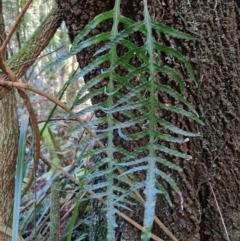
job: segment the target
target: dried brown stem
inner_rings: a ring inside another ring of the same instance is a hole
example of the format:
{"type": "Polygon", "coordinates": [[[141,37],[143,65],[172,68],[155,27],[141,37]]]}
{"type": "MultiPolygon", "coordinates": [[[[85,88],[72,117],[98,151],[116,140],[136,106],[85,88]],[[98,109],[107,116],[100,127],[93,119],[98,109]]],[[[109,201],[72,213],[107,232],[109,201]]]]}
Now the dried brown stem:
{"type": "Polygon", "coordinates": [[[21,97],[23,100],[26,107],[28,111],[32,127],[33,132],[34,154],[34,166],[31,174],[29,178],[27,183],[22,192],[22,197],[25,195],[31,186],[32,182],[33,182],[36,170],[39,162],[40,152],[40,136],[37,118],[29,98],[25,91],[21,89],[18,89],[18,92],[21,97]]]}
{"type": "Polygon", "coordinates": [[[222,213],[217,200],[215,193],[212,186],[210,182],[208,182],[209,185],[215,201],[218,211],[220,215],[221,220],[223,225],[226,236],[228,241],[230,241],[230,240],[226,226],[224,220],[222,213]]]}
{"type": "Polygon", "coordinates": [[[24,15],[27,10],[32,2],[32,0],[28,0],[28,1],[17,18],[13,26],[3,43],[0,49],[0,53],[1,55],[4,51],[7,45],[11,38],[17,27],[24,15]]]}
{"type": "Polygon", "coordinates": [[[16,75],[15,74],[9,67],[5,62],[2,57],[1,55],[0,57],[0,69],[8,76],[10,80],[14,82],[17,81],[16,75]]]}

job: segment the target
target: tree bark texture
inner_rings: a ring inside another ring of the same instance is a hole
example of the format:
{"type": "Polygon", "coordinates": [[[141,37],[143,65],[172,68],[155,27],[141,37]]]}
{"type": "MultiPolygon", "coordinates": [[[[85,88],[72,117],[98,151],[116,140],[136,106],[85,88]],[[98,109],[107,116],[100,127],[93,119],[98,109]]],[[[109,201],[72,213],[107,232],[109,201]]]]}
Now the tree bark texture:
{"type": "MultiPolygon", "coordinates": [[[[11,216],[13,195],[15,179],[14,176],[15,172],[16,160],[17,147],[18,139],[18,118],[17,113],[16,100],[14,95],[14,91],[12,89],[7,95],[4,100],[0,101],[0,178],[0,188],[1,192],[0,199],[0,221],[6,225],[11,227],[11,216]]],[[[5,239],[5,235],[1,233],[0,238],[2,240],[10,240],[9,238],[5,239]]]]}
{"type": "MultiPolygon", "coordinates": [[[[193,159],[188,161],[175,158],[170,159],[184,169],[179,174],[163,167],[159,167],[174,178],[182,192],[184,202],[182,210],[179,196],[168,188],[167,184],[163,182],[164,187],[168,189],[174,204],[172,208],[165,202],[162,196],[158,196],[156,214],[159,218],[174,234],[179,240],[198,241],[219,241],[226,240],[224,229],[210,185],[212,187],[219,205],[231,240],[240,240],[240,207],[239,203],[240,193],[239,173],[240,169],[239,155],[240,113],[239,101],[240,95],[240,86],[239,81],[240,71],[239,50],[240,34],[240,2],[236,0],[217,1],[155,0],[149,0],[149,7],[153,20],[166,24],[180,30],[191,34],[196,37],[196,44],[186,41],[175,40],[157,32],[153,33],[156,39],[168,46],[176,48],[186,56],[193,66],[198,83],[198,88],[193,84],[189,75],[184,67],[176,60],[163,55],[162,62],[178,71],[185,81],[186,85],[185,97],[196,108],[206,126],[201,127],[183,117],[170,113],[159,111],[158,115],[163,116],[175,125],[187,131],[200,132],[202,138],[194,139],[180,146],[170,143],[169,147],[186,153],[193,156],[193,159]]],[[[58,5],[68,28],[71,41],[95,15],[111,9],[115,1],[107,0],[92,1],[94,0],[78,1],[57,0],[58,5]]],[[[142,0],[122,0],[122,14],[135,20],[142,20],[142,0]]],[[[78,62],[81,68],[87,65],[94,52],[100,46],[96,46],[77,55],[78,62]]],[[[139,236],[132,237],[131,233],[120,224],[116,233],[130,235],[129,238],[121,236],[115,240],[139,240],[139,236]]],[[[111,27],[111,22],[106,21],[89,35],[93,35],[103,31],[108,31],[111,27]]],[[[167,104],[174,104],[174,100],[159,92],[156,98],[167,104]]],[[[165,240],[170,240],[166,234],[155,225],[152,232],[165,240]]],[[[172,80],[167,76],[158,76],[160,82],[177,88],[172,80]]],[[[136,34],[132,39],[137,45],[141,45],[142,37],[136,34]]],[[[131,217],[141,223],[141,214],[137,217],[139,211],[134,211],[131,217]]],[[[101,70],[97,69],[86,77],[86,81],[98,74],[101,70]]],[[[119,145],[130,150],[131,145],[125,145],[124,141],[119,140],[119,145]]],[[[104,96],[100,96],[91,101],[97,103],[104,100],[104,96]]],[[[140,143],[133,143],[134,147],[144,145],[145,139],[140,143]]],[[[103,82],[98,88],[107,84],[103,82]]],[[[100,66],[103,69],[108,66],[100,66]]],[[[96,236],[94,240],[99,240],[96,236]]]]}
{"type": "MultiPolygon", "coordinates": [[[[13,91],[10,91],[7,95],[3,101],[0,101],[0,178],[0,188],[1,192],[0,199],[0,220],[1,226],[5,225],[5,232],[7,226],[11,226],[12,219],[11,217],[12,203],[14,187],[15,179],[14,177],[16,162],[15,163],[16,158],[18,138],[18,122],[16,102],[15,96],[13,91]]],[[[5,31],[5,27],[2,9],[2,1],[0,1],[0,35],[2,36],[0,40],[0,44],[1,46],[6,36],[5,31]]],[[[0,235],[0,239],[4,241],[10,241],[10,237],[1,230],[0,235]]],[[[7,53],[5,50],[3,54],[3,59],[7,59],[7,53]]]]}

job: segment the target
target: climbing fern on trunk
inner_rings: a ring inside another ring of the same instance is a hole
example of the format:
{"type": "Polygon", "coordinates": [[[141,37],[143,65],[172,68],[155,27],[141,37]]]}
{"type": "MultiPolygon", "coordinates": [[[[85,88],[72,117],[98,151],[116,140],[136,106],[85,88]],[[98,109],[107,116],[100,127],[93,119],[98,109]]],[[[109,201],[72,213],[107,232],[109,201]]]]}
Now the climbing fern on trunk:
{"type": "Polygon", "coordinates": [[[136,22],[121,15],[120,6],[120,0],[116,0],[113,10],[98,15],[82,30],[74,40],[70,52],[54,63],[62,61],[86,49],[96,45],[100,46],[91,59],[90,63],[69,80],[69,83],[90,73],[101,66],[105,66],[98,75],[89,80],[78,93],[77,97],[74,102],[72,108],[103,94],[103,101],[88,107],[78,112],[77,116],[94,111],[99,114],[99,118],[78,127],[98,127],[98,135],[81,143],[82,147],[96,142],[96,140],[104,140],[105,146],[97,148],[84,154],[83,158],[105,152],[105,156],[91,167],[91,172],[86,173],[84,181],[88,184],[85,191],[92,191],[101,190],[98,196],[106,199],[107,226],[108,232],[107,240],[114,241],[116,224],[115,217],[116,211],[120,208],[128,208],[129,197],[133,197],[132,192],[137,189],[142,189],[145,197],[144,229],[142,233],[142,240],[149,240],[154,217],[156,198],[157,194],[163,195],[171,206],[171,200],[169,194],[159,180],[164,179],[181,198],[181,193],[175,180],[159,168],[159,164],[176,171],[181,171],[179,166],[162,156],[173,156],[188,160],[192,159],[188,154],[179,152],[168,147],[163,143],[170,142],[181,144],[188,141],[188,137],[198,137],[199,133],[192,133],[178,127],[171,123],[163,116],[158,116],[159,110],[180,115],[199,124],[203,124],[194,108],[184,97],[185,85],[184,81],[178,72],[172,68],[161,64],[162,55],[178,60],[185,67],[197,88],[197,82],[192,68],[188,60],[177,50],[156,41],[153,32],[158,32],[173,38],[184,40],[195,41],[191,35],[181,32],[163,24],[154,22],[150,17],[147,0],[144,1],[143,21],[136,22]],[[104,21],[112,21],[112,30],[89,37],[89,33],[104,21]],[[115,139],[117,135],[127,145],[143,139],[147,140],[143,145],[130,151],[126,148],[119,146],[115,139]],[[160,82],[155,77],[160,74],[165,75],[175,81],[176,88],[160,82]],[[159,101],[155,94],[160,92],[174,100],[175,106],[159,101]],[[135,33],[141,33],[143,44],[137,46],[131,40],[131,36],[135,33]],[[141,126],[140,131],[128,134],[126,130],[133,126],[141,126]],[[129,180],[125,180],[125,174],[129,176],[132,186],[127,190],[118,183],[128,184],[129,180]],[[144,180],[136,180],[140,172],[144,172],[144,180]],[[102,178],[103,182],[96,183],[90,181],[96,178],[102,178]],[[124,53],[118,54],[119,47],[124,48],[124,53]],[[106,85],[91,89],[102,82],[106,85]],[[141,66],[132,64],[134,58],[141,66]],[[118,169],[124,170],[120,175],[118,169]],[[101,165],[105,167],[100,170],[101,165]]]}

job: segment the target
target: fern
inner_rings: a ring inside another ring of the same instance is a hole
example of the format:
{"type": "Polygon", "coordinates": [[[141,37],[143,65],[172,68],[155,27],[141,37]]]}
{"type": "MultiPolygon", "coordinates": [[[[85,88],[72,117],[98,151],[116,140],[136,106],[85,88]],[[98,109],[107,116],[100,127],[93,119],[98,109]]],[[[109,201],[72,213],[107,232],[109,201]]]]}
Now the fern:
{"type": "Polygon", "coordinates": [[[158,31],[175,38],[195,41],[191,35],[181,32],[163,24],[154,22],[149,14],[147,0],[144,0],[144,18],[142,22],[136,22],[120,14],[120,0],[116,0],[114,9],[96,16],[76,37],[69,53],[58,60],[54,64],[63,61],[89,47],[104,42],[104,46],[100,48],[94,53],[92,62],[67,81],[70,83],[81,77],[83,77],[106,62],[110,63],[110,67],[97,76],[89,81],[79,92],[73,104],[72,109],[89,99],[104,93],[107,98],[105,102],[94,105],[75,114],[80,115],[101,109],[106,116],[78,127],[81,128],[87,126],[94,128],[97,124],[105,124],[106,128],[98,131],[99,135],[82,143],[83,146],[95,142],[97,138],[106,140],[106,147],[96,149],[84,154],[82,158],[104,152],[109,154],[94,165],[91,171],[85,177],[87,183],[94,178],[104,177],[102,182],[86,186],[88,190],[99,190],[98,195],[106,198],[106,207],[108,226],[108,233],[107,240],[111,241],[116,239],[114,231],[116,226],[115,217],[117,208],[128,208],[129,201],[128,197],[132,197],[132,191],[143,187],[146,199],[145,203],[144,224],[145,229],[142,233],[141,240],[149,240],[154,217],[156,198],[158,193],[162,194],[171,206],[170,196],[158,180],[159,177],[165,180],[175,192],[181,193],[175,181],[165,173],[156,167],[159,163],[173,170],[181,170],[178,166],[168,160],[159,157],[159,152],[181,158],[190,159],[188,155],[159,144],[158,140],[182,144],[186,141],[179,136],[197,137],[199,135],[181,129],[172,124],[165,119],[156,115],[157,109],[161,109],[181,115],[198,123],[203,124],[194,108],[184,97],[184,82],[181,77],[174,69],[162,65],[154,55],[154,53],[163,53],[173,57],[184,64],[196,86],[197,84],[192,67],[188,60],[177,50],[157,42],[152,33],[154,31],[158,31]],[[128,141],[137,140],[148,135],[149,140],[146,145],[130,153],[126,150],[114,145],[114,130],[123,139],[128,141]],[[105,20],[113,20],[112,30],[89,38],[85,38],[93,29],[105,20]],[[176,106],[168,106],[156,100],[155,94],[158,90],[179,102],[183,108],[176,106]],[[180,92],[166,85],[157,82],[156,77],[160,72],[175,80],[180,92]],[[146,37],[145,43],[140,47],[129,41],[128,37],[135,32],[139,32],[146,37]],[[130,127],[134,125],[142,125],[147,122],[144,131],[126,136],[122,131],[123,128],[130,127]],[[129,183],[123,176],[128,174],[134,185],[128,191],[115,184],[116,182],[129,183]],[[109,79],[106,87],[94,90],[88,93],[86,92],[104,79],[109,79]],[[147,174],[144,182],[138,183],[133,173],[143,171],[147,174]],[[133,66],[128,62],[134,55],[143,62],[139,68],[133,66]],[[113,115],[118,112],[130,119],[122,123],[115,119],[113,115]],[[124,46],[127,51],[123,56],[119,57],[116,51],[117,46],[124,46]],[[120,67],[128,72],[125,77],[120,76],[116,70],[120,67]],[[141,83],[137,86],[133,86],[129,80],[137,77],[141,83]],[[118,152],[125,156],[120,160],[116,160],[113,155],[118,152]],[[123,86],[128,89],[128,94],[124,95],[119,91],[123,86]],[[131,112],[135,109],[142,113],[138,118],[131,112]],[[168,134],[159,132],[157,125],[168,132],[168,134]],[[124,24],[125,28],[119,33],[119,24],[124,24]],[[119,175],[116,171],[120,167],[125,173],[119,175]],[[141,94],[145,91],[149,92],[147,98],[141,94]],[[141,158],[137,156],[147,152],[147,156],[141,158]],[[133,102],[133,97],[138,98],[137,102],[133,102]],[[100,166],[107,167],[99,171],[100,166]]]}

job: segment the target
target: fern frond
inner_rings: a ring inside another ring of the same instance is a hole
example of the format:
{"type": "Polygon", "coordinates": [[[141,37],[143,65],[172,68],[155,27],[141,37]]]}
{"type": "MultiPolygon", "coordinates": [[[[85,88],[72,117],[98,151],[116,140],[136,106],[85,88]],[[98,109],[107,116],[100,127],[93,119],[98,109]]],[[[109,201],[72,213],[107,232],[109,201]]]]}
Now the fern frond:
{"type": "Polygon", "coordinates": [[[181,39],[194,41],[193,37],[163,24],[154,22],[149,15],[147,4],[147,0],[144,0],[144,19],[140,23],[120,15],[120,0],[116,0],[113,10],[101,14],[94,18],[77,36],[68,55],[64,56],[61,61],[92,46],[102,45],[93,55],[90,63],[68,81],[70,83],[81,77],[88,75],[95,69],[99,70],[98,75],[88,81],[79,92],[73,104],[72,109],[90,99],[96,99],[100,96],[104,96],[104,102],[98,103],[79,111],[75,115],[82,115],[94,111],[100,111],[102,117],[81,125],[77,128],[102,126],[97,131],[98,135],[82,142],[80,146],[93,144],[100,139],[105,140],[105,147],[94,149],[82,155],[81,159],[105,153],[97,162],[93,162],[91,170],[85,175],[84,180],[87,184],[86,191],[96,191],[96,195],[106,198],[106,209],[108,225],[108,234],[107,239],[111,241],[115,239],[114,231],[116,226],[115,215],[118,208],[131,208],[133,195],[132,191],[143,188],[146,199],[144,206],[145,210],[144,217],[144,229],[141,239],[145,241],[149,239],[152,225],[154,218],[155,206],[157,194],[163,195],[171,206],[170,196],[164,187],[159,182],[159,178],[164,180],[176,193],[180,191],[173,177],[160,170],[158,166],[163,166],[172,171],[181,171],[180,167],[172,161],[163,158],[171,156],[188,160],[192,157],[165,146],[167,142],[182,144],[186,141],[185,137],[196,137],[200,135],[180,128],[172,123],[163,115],[159,116],[158,113],[173,113],[200,124],[203,124],[191,103],[184,97],[185,89],[185,83],[182,76],[174,69],[161,64],[161,53],[181,62],[197,87],[193,69],[186,57],[176,49],[164,45],[156,41],[153,32],[158,31],[171,37],[181,39]],[[113,20],[112,30],[87,38],[88,34],[101,23],[109,19],[113,20]],[[143,146],[138,146],[130,151],[126,148],[120,148],[116,143],[116,136],[127,145],[145,138],[147,143],[143,146]],[[133,34],[140,34],[145,36],[146,41],[139,47],[129,40],[133,34]],[[166,76],[173,81],[175,87],[169,86],[165,83],[159,81],[158,76],[166,76]],[[167,104],[157,99],[160,92],[177,105],[167,104]],[[136,177],[138,172],[144,173],[145,180],[139,182],[136,177]],[[125,52],[119,57],[116,50],[121,47],[125,52]],[[128,184],[132,187],[127,190],[117,183],[128,184]],[[125,134],[125,130],[132,128],[136,126],[135,131],[125,134]],[[133,57],[137,59],[139,64],[132,64],[133,57]],[[119,32],[121,22],[125,26],[123,30],[119,32]],[[121,154],[121,160],[116,160],[116,154],[121,154]],[[123,121],[115,116],[124,116],[123,121]],[[121,74],[119,69],[123,69],[125,74],[121,74]],[[121,168],[121,175],[116,171],[121,168]],[[133,80],[137,80],[137,84],[133,84],[133,80]],[[130,179],[124,179],[126,174],[130,179]],[[97,84],[100,88],[94,88],[97,84]],[[99,180],[98,184],[93,180],[99,180]],[[104,65],[108,67],[100,68],[104,65]],[[100,84],[104,81],[104,85],[100,84]]]}

